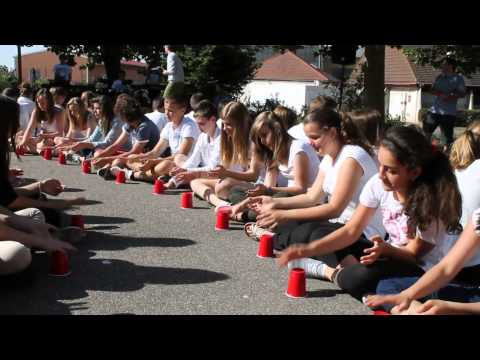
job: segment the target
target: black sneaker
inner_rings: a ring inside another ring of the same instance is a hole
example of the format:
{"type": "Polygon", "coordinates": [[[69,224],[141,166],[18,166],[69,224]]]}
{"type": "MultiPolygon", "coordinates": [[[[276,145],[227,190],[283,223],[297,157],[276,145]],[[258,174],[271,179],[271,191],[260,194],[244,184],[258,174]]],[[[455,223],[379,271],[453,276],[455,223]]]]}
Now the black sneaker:
{"type": "Polygon", "coordinates": [[[99,169],[97,172],[98,175],[106,180],[114,180],[115,178],[115,177],[111,172],[109,167],[106,167],[99,169]]]}
{"type": "Polygon", "coordinates": [[[165,175],[158,178],[161,180],[162,180],[163,183],[167,183],[171,178],[171,176],[165,175]]]}

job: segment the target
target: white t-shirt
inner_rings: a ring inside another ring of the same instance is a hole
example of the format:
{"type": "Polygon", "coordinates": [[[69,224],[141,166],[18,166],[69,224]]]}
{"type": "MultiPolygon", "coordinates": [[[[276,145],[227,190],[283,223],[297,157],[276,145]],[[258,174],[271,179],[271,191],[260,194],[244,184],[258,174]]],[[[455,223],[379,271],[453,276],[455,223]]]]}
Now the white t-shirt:
{"type": "MultiPolygon", "coordinates": [[[[323,171],[324,175],[323,189],[327,196],[328,202],[335,191],[338,178],[338,173],[344,162],[347,158],[352,158],[360,165],[363,170],[363,174],[361,178],[358,186],[354,193],[352,198],[340,216],[335,219],[330,219],[331,222],[339,222],[345,224],[352,216],[359,203],[359,196],[364,186],[371,177],[378,171],[375,162],[372,158],[364,149],[359,146],[353,145],[344,145],[337,156],[335,163],[332,162],[332,158],[327,154],[320,163],[320,171],[323,171]]],[[[368,238],[370,236],[365,232],[368,238]]]]}
{"type": "Polygon", "coordinates": [[[191,111],[187,114],[185,116],[190,118],[191,120],[195,121],[194,112],[193,110],[191,111]]]}
{"type": "Polygon", "coordinates": [[[295,175],[293,165],[294,167],[294,161],[297,154],[302,152],[306,154],[308,158],[309,162],[308,171],[308,180],[307,187],[311,187],[315,180],[318,174],[320,161],[317,154],[313,148],[310,144],[300,140],[293,140],[291,144],[290,149],[288,161],[288,165],[279,165],[279,177],[277,183],[280,186],[286,186],[290,187],[295,185],[295,175]]]}
{"type": "Polygon", "coordinates": [[[192,154],[196,141],[200,134],[197,124],[189,118],[184,117],[178,127],[174,129],[171,121],[166,124],[161,133],[160,137],[168,141],[171,151],[172,155],[177,153],[181,144],[185,138],[193,138],[194,141],[190,150],[188,157],[192,154]]]}
{"type": "MultiPolygon", "coordinates": [[[[403,206],[399,201],[395,199],[393,191],[386,191],[377,173],[366,184],[360,196],[360,203],[365,206],[371,208],[375,208],[380,211],[382,218],[384,227],[389,234],[389,238],[387,242],[396,247],[405,246],[408,242],[407,234],[408,230],[407,222],[408,218],[403,211],[403,206]]],[[[421,237],[425,242],[435,245],[433,249],[423,256],[419,265],[426,271],[436,264],[446,255],[457,239],[459,235],[447,234],[443,225],[441,225],[437,228],[436,223],[432,223],[432,225],[425,231],[416,230],[417,235],[421,237]]]]}
{"type": "Polygon", "coordinates": [[[30,99],[26,97],[20,96],[17,100],[18,105],[19,103],[20,111],[20,125],[19,130],[25,130],[27,127],[32,113],[35,108],[35,102],[30,99]]]}
{"type": "Polygon", "coordinates": [[[303,123],[300,123],[291,127],[288,131],[289,134],[295,139],[300,140],[304,140],[305,142],[309,142],[309,138],[305,135],[303,123]]]}
{"type": "Polygon", "coordinates": [[[462,198],[462,214],[461,223],[464,228],[470,219],[474,211],[480,207],[480,159],[470,164],[466,169],[460,170],[455,170],[455,173],[462,198]]]}
{"type": "Polygon", "coordinates": [[[146,113],[145,116],[151,120],[158,128],[160,133],[168,122],[168,118],[165,114],[158,111],[154,111],[150,113],[146,113]]]}
{"type": "Polygon", "coordinates": [[[221,131],[216,126],[215,130],[216,129],[213,141],[212,141],[207,133],[201,133],[199,136],[192,154],[185,163],[182,167],[188,170],[204,171],[208,171],[213,169],[219,165],[221,161],[220,156],[220,149],[221,131]],[[200,167],[201,163],[204,166],[200,167]]]}
{"type": "Polygon", "coordinates": [[[223,120],[220,118],[218,118],[216,123],[218,128],[222,129],[220,128],[222,128],[223,120]]]}

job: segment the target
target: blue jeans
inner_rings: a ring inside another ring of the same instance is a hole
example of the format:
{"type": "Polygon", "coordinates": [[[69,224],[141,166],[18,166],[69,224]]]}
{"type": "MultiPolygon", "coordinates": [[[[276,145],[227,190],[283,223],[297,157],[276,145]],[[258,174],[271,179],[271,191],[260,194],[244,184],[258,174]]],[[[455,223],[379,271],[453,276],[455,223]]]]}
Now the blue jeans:
{"type": "MultiPolygon", "coordinates": [[[[428,296],[418,300],[423,302],[429,299],[437,299],[465,303],[480,302],[480,288],[475,285],[467,285],[455,283],[449,283],[449,284],[428,296]]],[[[402,278],[391,278],[382,280],[378,283],[376,293],[380,295],[386,295],[397,294],[408,288],[418,281],[419,277],[404,277],[402,278]]],[[[393,306],[391,305],[384,305],[383,307],[386,311],[390,311],[393,306]]]]}

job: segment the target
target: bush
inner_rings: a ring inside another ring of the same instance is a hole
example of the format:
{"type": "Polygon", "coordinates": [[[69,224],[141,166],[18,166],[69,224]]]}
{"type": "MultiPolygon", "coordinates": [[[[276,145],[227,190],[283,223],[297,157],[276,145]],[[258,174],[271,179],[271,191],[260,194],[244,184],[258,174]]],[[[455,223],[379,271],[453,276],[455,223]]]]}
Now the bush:
{"type": "Polygon", "coordinates": [[[399,115],[395,117],[393,117],[389,114],[385,114],[385,129],[387,129],[393,126],[403,126],[409,123],[406,122],[401,120],[401,116],[399,115]]]}
{"type": "MultiPolygon", "coordinates": [[[[455,125],[457,127],[465,127],[472,121],[480,119],[480,110],[461,110],[457,112],[457,119],[455,125]]],[[[419,110],[419,118],[422,124],[425,121],[429,108],[423,108],[419,110]]]]}

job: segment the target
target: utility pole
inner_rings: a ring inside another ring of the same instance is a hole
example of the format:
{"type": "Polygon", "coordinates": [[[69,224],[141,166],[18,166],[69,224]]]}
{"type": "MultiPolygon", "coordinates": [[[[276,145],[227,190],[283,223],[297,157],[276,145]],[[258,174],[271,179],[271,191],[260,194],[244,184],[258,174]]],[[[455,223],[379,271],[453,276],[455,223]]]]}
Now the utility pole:
{"type": "Polygon", "coordinates": [[[21,49],[21,45],[17,45],[17,74],[18,84],[22,83],[22,68],[21,49]]]}

